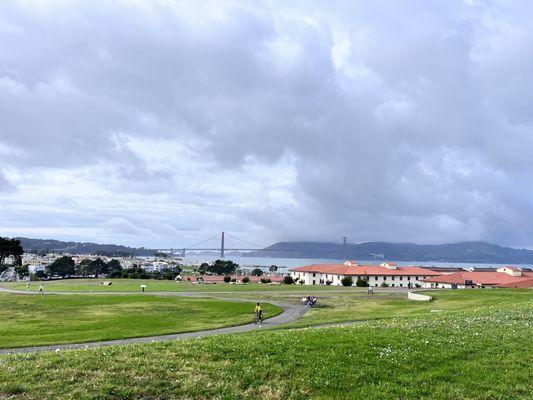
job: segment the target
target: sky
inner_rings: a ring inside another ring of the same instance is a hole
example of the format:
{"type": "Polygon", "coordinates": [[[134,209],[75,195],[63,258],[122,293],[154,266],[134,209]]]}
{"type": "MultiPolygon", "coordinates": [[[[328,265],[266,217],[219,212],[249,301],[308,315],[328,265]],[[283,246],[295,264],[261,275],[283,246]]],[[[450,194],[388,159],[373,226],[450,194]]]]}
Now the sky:
{"type": "Polygon", "coordinates": [[[377,241],[440,243],[477,240],[533,249],[533,24],[533,2],[493,0],[258,1],[98,0],[2,0],[0,7],[0,236],[20,236],[156,247],[185,247],[224,231],[262,246],[281,240],[339,241],[345,235],[350,242],[377,241]]]}

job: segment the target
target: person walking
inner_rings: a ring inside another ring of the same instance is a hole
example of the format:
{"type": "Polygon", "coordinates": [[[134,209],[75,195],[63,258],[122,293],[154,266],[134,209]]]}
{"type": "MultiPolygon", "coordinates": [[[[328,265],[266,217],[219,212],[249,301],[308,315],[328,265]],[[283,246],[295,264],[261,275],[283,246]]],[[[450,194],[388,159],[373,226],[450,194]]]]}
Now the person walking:
{"type": "Polygon", "coordinates": [[[254,323],[258,323],[262,324],[263,320],[263,311],[260,303],[258,302],[255,307],[254,312],[255,317],[254,319],[254,323]]]}
{"type": "Polygon", "coordinates": [[[39,294],[43,294],[44,296],[44,283],[41,282],[39,286],[39,294]]]}

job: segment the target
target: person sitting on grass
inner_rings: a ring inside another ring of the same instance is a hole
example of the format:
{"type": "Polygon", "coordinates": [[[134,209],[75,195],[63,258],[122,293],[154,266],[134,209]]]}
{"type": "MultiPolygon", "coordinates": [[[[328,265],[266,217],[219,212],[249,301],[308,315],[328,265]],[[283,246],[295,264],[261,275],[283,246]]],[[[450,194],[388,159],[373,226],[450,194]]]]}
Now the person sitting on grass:
{"type": "Polygon", "coordinates": [[[255,307],[254,312],[256,319],[255,323],[260,322],[258,323],[262,323],[263,317],[263,311],[260,303],[258,302],[255,307]]]}
{"type": "Polygon", "coordinates": [[[314,296],[309,295],[307,299],[307,305],[310,309],[311,308],[315,306],[317,302],[317,298],[314,296]]]}

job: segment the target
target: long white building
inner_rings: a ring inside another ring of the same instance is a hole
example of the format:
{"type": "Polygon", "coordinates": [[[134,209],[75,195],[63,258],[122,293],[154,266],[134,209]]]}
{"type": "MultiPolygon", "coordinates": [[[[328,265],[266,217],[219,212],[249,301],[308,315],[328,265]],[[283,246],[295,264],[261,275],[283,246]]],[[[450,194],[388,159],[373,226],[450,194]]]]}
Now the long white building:
{"type": "Polygon", "coordinates": [[[369,286],[409,287],[421,286],[425,280],[431,277],[441,275],[439,272],[434,271],[424,268],[413,266],[398,266],[394,263],[388,262],[384,262],[378,265],[361,265],[356,261],[348,261],[343,264],[316,264],[289,269],[292,277],[297,283],[308,285],[326,285],[328,284],[338,286],[343,284],[341,282],[344,277],[348,276],[352,277],[354,286],[358,279],[362,279],[367,280],[369,286]]]}

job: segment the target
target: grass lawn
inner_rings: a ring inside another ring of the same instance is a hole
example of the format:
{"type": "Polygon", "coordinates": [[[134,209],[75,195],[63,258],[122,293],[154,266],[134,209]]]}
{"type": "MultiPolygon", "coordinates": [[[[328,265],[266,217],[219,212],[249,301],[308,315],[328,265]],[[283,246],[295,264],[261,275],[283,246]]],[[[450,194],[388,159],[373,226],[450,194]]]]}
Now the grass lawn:
{"type": "MultiPolygon", "coordinates": [[[[282,285],[256,284],[238,285],[226,283],[209,284],[195,284],[186,281],[179,283],[174,281],[162,280],[120,279],[64,279],[66,280],[49,281],[45,281],[45,291],[80,292],[82,293],[99,292],[141,292],[140,285],[145,284],[147,292],[186,292],[190,291],[209,292],[223,292],[278,291],[290,291],[306,293],[311,290],[314,291],[328,291],[353,292],[362,291],[366,292],[366,288],[327,286],[315,286],[311,288],[309,286],[293,285],[282,285]],[[104,286],[100,283],[104,281],[111,281],[112,285],[108,286],[104,286]]],[[[26,287],[24,282],[1,282],[0,287],[26,291],[26,287]]],[[[39,282],[31,282],[30,291],[38,291],[39,282]]]]}
{"type": "MultiPolygon", "coordinates": [[[[93,341],[145,336],[211,329],[251,322],[254,304],[211,299],[154,296],[137,294],[125,295],[101,295],[97,296],[85,295],[24,295],[0,294],[0,348],[93,341]]],[[[266,318],[281,313],[281,308],[268,304],[264,304],[266,318]]]]}
{"type": "Polygon", "coordinates": [[[478,310],[458,311],[407,318],[368,322],[350,327],[267,331],[183,341],[63,352],[0,357],[0,398],[33,399],[53,398],[70,399],[173,399],[177,398],[266,399],[486,399],[530,399],[533,392],[533,307],[520,302],[513,307],[497,304],[478,310]]]}
{"type": "Polygon", "coordinates": [[[299,327],[347,321],[371,320],[398,317],[410,317],[427,315],[433,312],[445,313],[453,311],[475,311],[492,306],[497,306],[501,308],[508,308],[520,304],[528,305],[533,309],[533,291],[529,289],[478,289],[474,290],[456,290],[434,291],[425,293],[433,296],[433,301],[425,302],[408,300],[405,293],[390,292],[371,295],[361,292],[352,294],[338,293],[329,293],[317,294],[320,300],[320,307],[312,309],[299,320],[291,324],[292,327],[299,327]]]}

